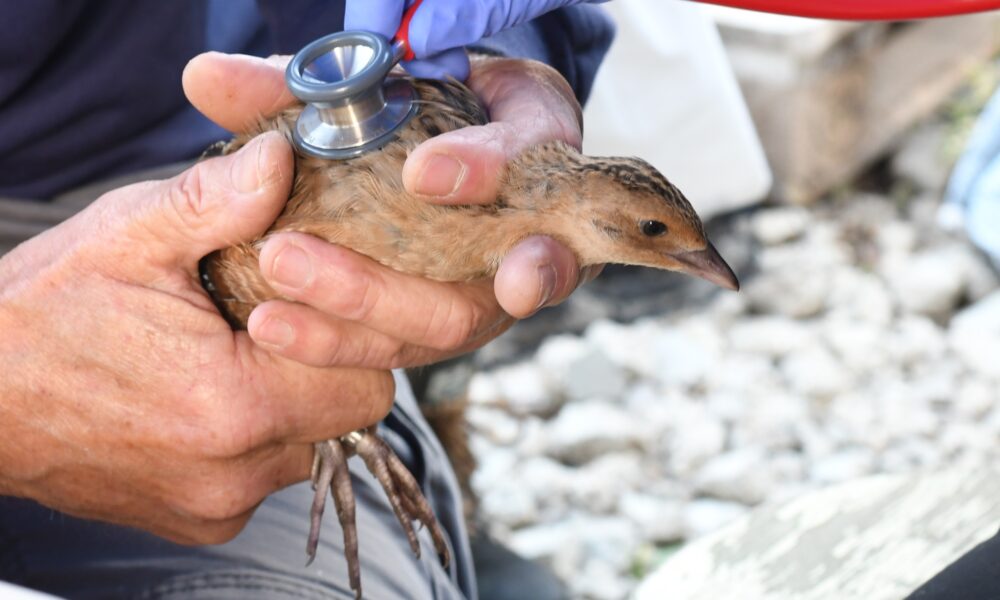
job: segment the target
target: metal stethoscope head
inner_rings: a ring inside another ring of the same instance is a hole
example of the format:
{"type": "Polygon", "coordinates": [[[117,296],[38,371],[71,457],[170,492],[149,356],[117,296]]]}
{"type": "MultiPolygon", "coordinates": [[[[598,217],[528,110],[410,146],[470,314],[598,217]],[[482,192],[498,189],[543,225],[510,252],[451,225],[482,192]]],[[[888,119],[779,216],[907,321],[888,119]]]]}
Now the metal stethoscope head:
{"type": "Polygon", "coordinates": [[[383,146],[395,138],[399,129],[416,111],[416,94],[411,84],[402,78],[388,77],[390,71],[402,58],[413,59],[407,39],[409,21],[420,2],[416,2],[408,10],[392,44],[382,35],[365,31],[348,31],[336,33],[317,39],[300,50],[288,65],[285,75],[286,83],[293,95],[306,104],[296,122],[293,132],[293,141],[297,148],[307,154],[328,159],[343,159],[352,158],[383,146]]]}

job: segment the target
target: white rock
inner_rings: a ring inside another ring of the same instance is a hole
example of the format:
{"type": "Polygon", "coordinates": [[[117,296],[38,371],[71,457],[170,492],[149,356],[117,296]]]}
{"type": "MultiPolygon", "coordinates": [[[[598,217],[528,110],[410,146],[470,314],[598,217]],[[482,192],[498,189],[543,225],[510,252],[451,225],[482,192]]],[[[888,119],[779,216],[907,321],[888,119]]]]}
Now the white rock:
{"type": "Polygon", "coordinates": [[[632,582],[607,563],[597,559],[586,562],[582,568],[566,577],[574,598],[586,598],[590,600],[619,600],[626,597],[632,588],[632,582]]]}
{"type": "Polygon", "coordinates": [[[967,285],[966,294],[971,301],[976,302],[986,297],[1000,286],[997,271],[989,265],[989,261],[966,244],[960,244],[957,249],[961,254],[967,285]]]}
{"type": "Polygon", "coordinates": [[[523,557],[533,560],[538,560],[549,566],[558,573],[572,573],[579,568],[585,555],[582,539],[583,532],[577,519],[569,518],[559,521],[526,527],[512,532],[507,542],[512,550],[523,557]]]}
{"type": "Polygon", "coordinates": [[[535,361],[554,379],[564,379],[571,364],[594,350],[593,346],[579,336],[563,334],[548,337],[541,343],[535,354],[535,361]]]}
{"type": "MultiPolygon", "coordinates": [[[[789,451],[785,451],[777,454],[768,456],[767,461],[775,482],[785,485],[792,483],[802,483],[806,478],[806,464],[804,455],[798,452],[789,451]]],[[[775,491],[770,489],[768,498],[772,497],[771,492],[775,491]]]]}
{"type": "Polygon", "coordinates": [[[806,347],[814,343],[815,337],[811,330],[800,321],[780,316],[767,316],[745,319],[733,325],[728,331],[731,348],[735,351],[779,357],[806,347]]]}
{"type": "Polygon", "coordinates": [[[627,383],[625,374],[621,368],[610,360],[603,352],[598,349],[591,350],[571,361],[567,366],[566,377],[563,385],[567,395],[572,400],[580,400],[594,398],[619,399],[624,393],[627,383]]]}
{"type": "Polygon", "coordinates": [[[840,451],[813,464],[809,470],[811,480],[823,484],[830,484],[843,482],[851,479],[855,479],[871,473],[875,463],[873,452],[866,449],[849,449],[840,451]]]}
{"type": "Polygon", "coordinates": [[[909,367],[923,361],[936,362],[941,359],[947,349],[947,341],[943,330],[935,323],[926,317],[915,315],[904,315],[895,324],[886,339],[885,347],[888,351],[890,360],[905,367],[909,367]]]}
{"type": "Polygon", "coordinates": [[[764,271],[748,282],[745,288],[745,293],[750,307],[761,313],[782,315],[793,318],[806,318],[816,315],[824,309],[830,290],[830,282],[825,270],[802,265],[800,268],[779,270],[775,272],[764,271]]]}
{"type": "Polygon", "coordinates": [[[881,467],[888,472],[907,472],[919,468],[931,468],[939,465],[942,460],[941,451],[935,444],[925,439],[917,438],[909,438],[888,449],[881,457],[881,467]]]}
{"type": "Polygon", "coordinates": [[[738,422],[745,418],[748,412],[748,404],[746,401],[746,396],[734,391],[726,390],[722,391],[715,391],[708,394],[705,399],[706,405],[711,413],[727,424],[738,422]]]}
{"type": "Polygon", "coordinates": [[[647,447],[649,440],[648,429],[640,418],[632,415],[618,406],[599,401],[588,401],[577,403],[567,404],[553,419],[547,429],[546,451],[550,455],[570,463],[577,464],[586,462],[597,456],[615,451],[647,447]]]}
{"type": "Polygon", "coordinates": [[[853,386],[853,376],[827,349],[817,345],[788,356],[781,362],[781,369],[784,376],[793,390],[802,394],[824,397],[828,397],[844,391],[853,386]]]}
{"type": "Polygon", "coordinates": [[[568,482],[569,498],[574,505],[584,508],[590,513],[599,514],[610,513],[617,507],[619,495],[639,486],[654,474],[645,472],[642,466],[642,457],[634,453],[615,453],[602,455],[586,465],[572,470],[573,475],[568,482]]]}
{"type": "Polygon", "coordinates": [[[891,158],[891,168],[893,173],[910,181],[922,189],[937,193],[944,189],[950,168],[950,163],[947,159],[943,150],[947,143],[948,132],[946,126],[940,123],[929,123],[919,126],[905,137],[900,148],[891,158]]]}
{"type": "Polygon", "coordinates": [[[627,519],[620,516],[590,517],[578,516],[576,520],[582,532],[582,541],[584,545],[586,560],[598,560],[610,566],[617,571],[622,572],[628,568],[636,551],[641,543],[641,539],[634,525],[627,519]]]}
{"type": "Polygon", "coordinates": [[[505,485],[494,487],[481,496],[479,507],[486,519],[491,522],[495,522],[508,527],[517,527],[532,523],[538,519],[538,507],[534,497],[525,487],[518,485],[514,482],[510,482],[505,485]]]}
{"type": "Polygon", "coordinates": [[[951,320],[949,328],[949,343],[970,369],[994,380],[1000,380],[1000,316],[1000,292],[996,292],[961,311],[951,320]]]}
{"type": "Polygon", "coordinates": [[[902,439],[920,436],[932,436],[938,429],[941,420],[931,407],[922,401],[919,389],[902,382],[894,384],[894,389],[887,385],[875,387],[874,397],[878,398],[882,425],[890,439],[902,439]]]}
{"type": "Polygon", "coordinates": [[[886,333],[882,327],[863,320],[846,319],[836,315],[831,315],[824,320],[821,327],[823,338],[834,351],[837,357],[846,367],[855,372],[865,372],[877,370],[885,365],[888,360],[887,353],[884,348],[886,333]]]}
{"type": "Polygon", "coordinates": [[[996,386],[992,386],[979,379],[971,379],[962,383],[958,390],[954,405],[957,413],[965,417],[979,420],[1000,404],[1000,393],[996,386]]]}
{"type": "Polygon", "coordinates": [[[841,267],[833,271],[830,293],[827,299],[827,307],[832,316],[847,320],[882,326],[887,326],[892,320],[894,313],[894,303],[889,290],[880,278],[872,274],[859,271],[853,267],[841,267]]]}
{"type": "Polygon", "coordinates": [[[809,422],[808,406],[801,396],[789,394],[779,389],[763,392],[745,397],[746,412],[744,418],[733,424],[732,437],[732,446],[736,448],[748,446],[760,447],[772,450],[792,448],[800,444],[799,430],[803,423],[809,422]]]}
{"type": "Polygon", "coordinates": [[[945,454],[957,455],[966,452],[972,452],[980,454],[995,448],[1000,440],[995,434],[986,427],[966,422],[950,422],[945,425],[936,443],[945,454]]]}
{"type": "Polygon", "coordinates": [[[533,497],[538,510],[546,514],[564,512],[568,504],[573,482],[576,476],[576,471],[546,456],[530,456],[519,463],[516,472],[511,474],[511,481],[514,481],[533,497]]]}
{"type": "Polygon", "coordinates": [[[465,416],[468,423],[475,432],[485,437],[494,443],[502,445],[510,445],[517,439],[520,433],[520,422],[504,411],[497,408],[473,404],[466,410],[465,416]]]}
{"type": "Polygon", "coordinates": [[[721,453],[725,449],[727,431],[723,423],[702,405],[688,404],[683,409],[679,408],[673,430],[668,434],[668,458],[671,471],[681,477],[689,476],[711,457],[721,453]]]}
{"type": "Polygon", "coordinates": [[[478,491],[483,493],[508,481],[513,475],[513,471],[518,463],[517,456],[515,452],[505,447],[494,446],[474,437],[471,441],[472,449],[477,461],[477,465],[472,477],[472,486],[478,491]]]}
{"type": "Polygon", "coordinates": [[[901,260],[915,250],[917,243],[917,230],[911,223],[893,220],[880,226],[877,230],[877,238],[881,254],[892,261],[901,260]]]}
{"type": "Polygon", "coordinates": [[[711,459],[700,469],[695,478],[695,489],[703,494],[724,500],[729,500],[751,505],[756,504],[765,499],[773,483],[773,476],[761,449],[750,447],[731,451],[711,459]]]}
{"type": "Polygon", "coordinates": [[[498,385],[502,401],[516,414],[545,414],[555,409],[559,404],[559,399],[551,388],[545,373],[539,365],[529,362],[524,362],[499,369],[494,372],[494,377],[498,385]]]}
{"type": "Polygon", "coordinates": [[[835,446],[829,435],[828,431],[818,425],[812,420],[804,420],[796,424],[795,429],[796,438],[805,455],[810,463],[814,463],[832,455],[835,449],[835,446]]]}
{"type": "Polygon", "coordinates": [[[783,382],[770,357],[764,355],[736,352],[729,352],[720,357],[710,374],[706,382],[708,389],[715,391],[724,391],[738,394],[744,397],[762,394],[783,386],[783,382]]]}
{"type": "Polygon", "coordinates": [[[957,305],[965,290],[967,281],[962,269],[957,267],[955,253],[945,250],[932,249],[913,255],[909,260],[889,262],[883,265],[882,272],[900,306],[904,311],[922,314],[937,318],[943,318],[950,314],[957,305]]]}
{"type": "Polygon", "coordinates": [[[810,215],[805,209],[794,207],[787,207],[759,211],[752,217],[751,226],[755,238],[764,245],[777,245],[795,239],[804,233],[811,219],[810,215]]]}
{"type": "Polygon", "coordinates": [[[849,391],[834,398],[828,406],[826,429],[837,442],[847,445],[854,445],[881,448],[889,443],[889,435],[882,425],[878,399],[864,391],[849,391]]]}
{"type": "Polygon", "coordinates": [[[547,444],[548,433],[547,428],[548,421],[542,419],[536,416],[530,416],[523,418],[520,422],[520,436],[514,448],[519,456],[530,457],[544,454],[547,444]]]}
{"type": "Polygon", "coordinates": [[[486,372],[476,372],[470,380],[467,394],[471,404],[496,404],[501,402],[501,391],[500,386],[493,374],[486,372]]]}
{"type": "Polygon", "coordinates": [[[718,323],[724,326],[729,325],[745,314],[747,309],[747,303],[744,294],[718,294],[708,308],[707,313],[718,323]]]}
{"type": "Polygon", "coordinates": [[[713,369],[717,355],[717,351],[713,344],[679,329],[663,329],[652,342],[651,350],[655,361],[655,370],[652,374],[656,379],[667,385],[691,386],[701,383],[713,369]]]}
{"type": "Polygon", "coordinates": [[[687,505],[684,510],[685,533],[686,539],[692,539],[716,530],[742,516],[748,511],[747,507],[738,503],[705,498],[695,500],[687,505]]]}
{"type": "Polygon", "coordinates": [[[684,535],[683,501],[671,500],[645,493],[627,492],[620,496],[617,507],[619,512],[633,523],[643,540],[652,543],[668,543],[682,539],[684,535]]]}
{"type": "Polygon", "coordinates": [[[656,369],[656,364],[651,347],[652,342],[658,336],[660,325],[648,320],[626,325],[607,320],[598,320],[589,325],[584,334],[587,342],[592,346],[600,349],[614,362],[621,367],[646,375],[654,373],[656,369]]]}

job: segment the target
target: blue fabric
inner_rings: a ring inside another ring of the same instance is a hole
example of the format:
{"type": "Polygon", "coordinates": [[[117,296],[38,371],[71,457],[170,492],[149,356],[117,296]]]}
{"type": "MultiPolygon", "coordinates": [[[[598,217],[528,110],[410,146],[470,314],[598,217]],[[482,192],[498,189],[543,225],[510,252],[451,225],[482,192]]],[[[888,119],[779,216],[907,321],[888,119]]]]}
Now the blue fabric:
{"type": "Polygon", "coordinates": [[[996,267],[1000,270],[1000,89],[991,99],[980,116],[964,151],[953,171],[945,195],[945,201],[958,208],[962,214],[965,227],[971,240],[991,257],[996,267]]]}
{"type": "MultiPolygon", "coordinates": [[[[0,12],[4,17],[4,33],[0,38],[0,196],[44,199],[89,182],[197,157],[206,146],[229,135],[209,122],[187,103],[179,82],[188,59],[209,49],[258,55],[293,53],[313,39],[343,28],[344,0],[102,0],[0,0],[0,12]]],[[[578,11],[560,15],[558,11],[501,36],[490,47],[504,54],[551,62],[562,71],[583,100],[610,39],[611,24],[604,18],[578,11]],[[515,46],[505,48],[504,38],[515,46]]]]}

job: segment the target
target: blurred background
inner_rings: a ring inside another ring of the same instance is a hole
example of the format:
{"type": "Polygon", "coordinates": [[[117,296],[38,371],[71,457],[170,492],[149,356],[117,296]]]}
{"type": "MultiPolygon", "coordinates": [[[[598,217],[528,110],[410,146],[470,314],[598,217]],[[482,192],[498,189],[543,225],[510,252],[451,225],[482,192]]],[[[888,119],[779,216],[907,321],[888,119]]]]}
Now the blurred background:
{"type": "MultiPolygon", "coordinates": [[[[733,577],[749,558],[763,572],[806,552],[818,555],[799,566],[801,594],[770,597],[901,597],[974,544],[996,532],[999,491],[976,488],[988,475],[1000,441],[1000,299],[996,266],[968,237],[964,224],[976,197],[972,183],[992,156],[967,156],[963,181],[948,183],[980,113],[1000,81],[1000,12],[908,23],[844,23],[760,14],[685,2],[621,1],[604,5],[619,24],[616,42],[598,78],[586,115],[587,153],[642,156],[678,184],[709,223],[710,236],[744,283],[739,294],[714,289],[708,283],[652,270],[611,267],[566,303],[519,324],[467,362],[434,372],[429,391],[443,402],[467,394],[471,449],[477,465],[471,479],[478,531],[555,570],[575,598],[763,597],[761,576],[733,577]],[[769,557],[744,543],[773,531],[782,506],[796,506],[806,516],[838,511],[857,499],[885,501],[861,523],[843,517],[824,538],[795,538],[769,557]],[[908,512],[889,502],[942,470],[955,479],[931,488],[962,489],[963,514],[929,527],[931,516],[948,512],[931,502],[908,512]],[[842,536],[861,536],[875,523],[893,523],[850,572],[857,596],[831,583],[846,560],[842,536]],[[693,566],[710,554],[714,568],[693,566]],[[710,579],[730,575],[729,588],[710,579]]],[[[980,133],[979,153],[1000,137],[1000,123],[994,136],[980,133]]],[[[1000,232],[1000,222],[979,222],[980,230],[1000,232]]]]}

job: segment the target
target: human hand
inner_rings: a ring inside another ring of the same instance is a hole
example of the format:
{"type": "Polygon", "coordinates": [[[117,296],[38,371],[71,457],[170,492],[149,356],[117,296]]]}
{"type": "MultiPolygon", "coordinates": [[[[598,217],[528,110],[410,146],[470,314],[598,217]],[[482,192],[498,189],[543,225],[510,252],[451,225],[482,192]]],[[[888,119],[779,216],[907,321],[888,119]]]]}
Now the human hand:
{"type": "MultiPolygon", "coordinates": [[[[512,316],[524,317],[547,305],[561,302],[581,281],[577,260],[569,250],[548,237],[531,237],[509,252],[493,282],[441,283],[395,272],[355,253],[302,234],[289,233],[271,236],[261,251],[260,268],[274,289],[297,302],[273,301],[260,304],[250,316],[248,328],[254,339],[281,355],[313,365],[345,365],[384,368],[425,364],[477,348],[509,327],[512,316]],[[283,285],[279,256],[293,244],[305,252],[315,272],[310,285],[302,288],[283,285]]],[[[477,60],[469,83],[483,98],[497,122],[445,134],[418,146],[407,162],[402,175],[407,189],[435,202],[456,203],[492,202],[496,197],[497,181],[508,159],[530,145],[555,138],[580,146],[579,109],[567,84],[552,70],[537,63],[499,59],[477,60]],[[440,156],[453,158],[465,165],[458,180],[441,167],[440,156]]],[[[271,114],[295,102],[283,83],[284,60],[205,54],[191,61],[184,75],[185,90],[194,106],[231,132],[245,130],[262,114],[271,114]]],[[[583,277],[596,275],[597,270],[588,269],[583,277]]]]}
{"type": "MultiPolygon", "coordinates": [[[[407,38],[411,49],[418,60],[404,62],[404,66],[413,76],[431,78],[453,77],[464,82],[470,71],[469,61],[463,48],[482,39],[531,20],[555,9],[571,5],[605,0],[495,0],[471,2],[467,0],[423,0],[410,21],[407,38]]],[[[391,39],[400,25],[405,10],[413,4],[414,0],[347,0],[345,11],[345,30],[360,29],[379,33],[391,39]]]]}
{"type": "Polygon", "coordinates": [[[228,326],[199,285],[197,263],[207,252],[259,236],[283,208],[291,185],[293,169],[291,148],[279,134],[263,135],[236,154],[204,161],[172,180],[144,182],[110,192],[70,220],[22,244],[0,260],[0,367],[3,377],[0,411],[0,494],[27,497],[69,514],[139,527],[180,542],[217,543],[233,537],[268,493],[309,476],[313,443],[375,423],[390,410],[394,392],[392,375],[384,371],[314,368],[271,354],[228,326]]]}

